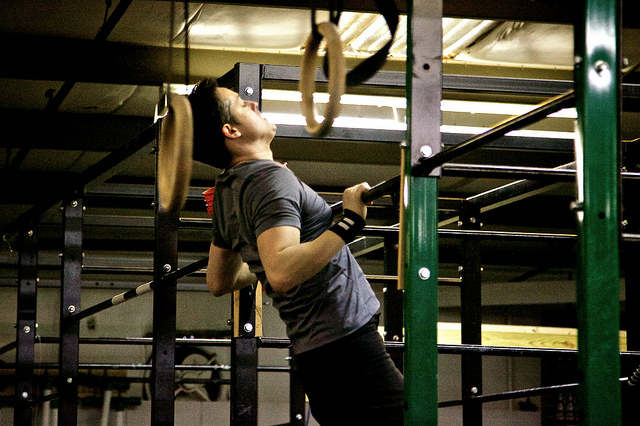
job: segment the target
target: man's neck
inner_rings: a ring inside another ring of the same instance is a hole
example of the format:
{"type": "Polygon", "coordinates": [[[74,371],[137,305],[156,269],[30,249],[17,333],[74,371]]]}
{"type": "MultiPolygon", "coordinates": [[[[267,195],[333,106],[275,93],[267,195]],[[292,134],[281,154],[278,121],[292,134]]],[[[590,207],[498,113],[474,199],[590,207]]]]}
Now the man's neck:
{"type": "Polygon", "coordinates": [[[248,162],[248,161],[264,159],[267,160],[273,160],[273,155],[271,151],[256,152],[247,154],[234,157],[230,163],[228,167],[232,167],[241,163],[248,162]]]}

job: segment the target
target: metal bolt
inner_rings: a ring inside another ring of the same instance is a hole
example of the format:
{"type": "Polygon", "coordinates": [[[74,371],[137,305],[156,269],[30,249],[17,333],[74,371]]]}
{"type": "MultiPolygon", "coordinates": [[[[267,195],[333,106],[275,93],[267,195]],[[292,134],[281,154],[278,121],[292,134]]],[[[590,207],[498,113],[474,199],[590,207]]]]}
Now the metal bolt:
{"type": "Polygon", "coordinates": [[[246,87],[244,91],[246,95],[250,96],[253,95],[254,91],[252,87],[248,86],[250,87],[246,87]]]}
{"type": "Polygon", "coordinates": [[[476,218],[474,217],[470,217],[469,220],[471,224],[475,224],[476,222],[476,218]]]}
{"type": "Polygon", "coordinates": [[[69,384],[73,383],[73,378],[70,377],[66,379],[67,383],[69,384]]]}
{"type": "Polygon", "coordinates": [[[421,268],[420,268],[418,272],[419,276],[422,280],[426,280],[430,278],[431,273],[429,269],[425,267],[421,268]]]}
{"type": "Polygon", "coordinates": [[[420,149],[420,152],[421,154],[424,158],[429,157],[432,155],[433,151],[431,147],[427,145],[423,145],[420,149]]]}
{"type": "Polygon", "coordinates": [[[230,326],[234,325],[233,324],[233,320],[232,319],[228,319],[227,321],[227,325],[230,326]]]}
{"type": "Polygon", "coordinates": [[[31,237],[31,235],[32,237],[34,233],[33,230],[29,230],[27,233],[27,236],[31,237]]]}
{"type": "Polygon", "coordinates": [[[601,75],[610,69],[608,65],[605,61],[599,60],[595,63],[594,67],[598,75],[601,75]]]}
{"type": "Polygon", "coordinates": [[[78,203],[76,200],[73,200],[71,203],[71,207],[77,207],[78,203]]]}
{"type": "Polygon", "coordinates": [[[32,329],[28,326],[24,326],[23,330],[25,334],[26,333],[29,333],[31,330],[32,329]]]}
{"type": "Polygon", "coordinates": [[[577,65],[582,63],[582,57],[580,56],[575,56],[574,59],[574,64],[576,64],[577,65]]]}
{"type": "Polygon", "coordinates": [[[68,311],[71,313],[75,312],[76,308],[74,305],[70,305],[68,308],[68,311]]]}
{"type": "Polygon", "coordinates": [[[624,227],[628,226],[628,220],[624,219],[626,220],[622,220],[621,225],[622,223],[623,228],[624,227]]]}
{"type": "Polygon", "coordinates": [[[570,209],[573,211],[580,211],[584,210],[584,203],[580,201],[572,201],[570,205],[570,209]]]}
{"type": "Polygon", "coordinates": [[[626,57],[622,59],[622,63],[623,67],[627,67],[628,66],[630,62],[628,58],[626,58],[626,57]]]}
{"type": "Polygon", "coordinates": [[[246,333],[251,333],[253,330],[253,325],[250,323],[245,323],[243,328],[246,333]]]}
{"type": "Polygon", "coordinates": [[[163,270],[166,272],[170,272],[172,268],[170,264],[166,264],[163,266],[163,270]]]}
{"type": "Polygon", "coordinates": [[[463,226],[463,222],[462,221],[458,221],[457,224],[457,225],[459,228],[463,226]]]}
{"type": "Polygon", "coordinates": [[[392,338],[393,341],[400,341],[400,337],[398,335],[394,335],[392,338]]]}
{"type": "Polygon", "coordinates": [[[463,266],[461,265],[459,266],[458,267],[458,272],[464,271],[463,270],[463,266]]]}
{"type": "Polygon", "coordinates": [[[303,417],[302,414],[298,413],[297,415],[296,413],[296,419],[298,420],[302,420],[303,417]]]}
{"type": "Polygon", "coordinates": [[[21,395],[23,399],[27,399],[29,396],[28,392],[25,391],[24,393],[23,391],[21,395]]]}
{"type": "Polygon", "coordinates": [[[478,394],[478,388],[476,387],[472,387],[470,390],[471,394],[474,395],[478,394]]]}

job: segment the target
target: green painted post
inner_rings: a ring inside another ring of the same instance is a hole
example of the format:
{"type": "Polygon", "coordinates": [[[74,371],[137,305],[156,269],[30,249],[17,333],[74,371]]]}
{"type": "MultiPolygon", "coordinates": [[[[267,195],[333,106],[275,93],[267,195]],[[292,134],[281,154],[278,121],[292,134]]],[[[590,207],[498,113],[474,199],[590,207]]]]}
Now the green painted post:
{"type": "Polygon", "coordinates": [[[429,177],[411,177],[411,169],[421,159],[435,154],[441,150],[441,138],[440,134],[441,116],[440,109],[442,86],[442,0],[414,0],[408,2],[407,93],[407,143],[403,149],[403,161],[402,228],[400,242],[400,265],[399,270],[404,288],[405,353],[404,358],[405,392],[405,425],[438,425],[437,384],[437,322],[438,310],[437,301],[438,289],[437,182],[440,172],[439,168],[432,172],[429,177]]]}
{"type": "Polygon", "coordinates": [[[403,276],[405,289],[404,300],[405,347],[404,367],[406,412],[405,410],[405,425],[438,425],[437,388],[437,321],[438,251],[437,228],[437,186],[437,179],[429,177],[418,178],[407,176],[405,183],[406,206],[404,215],[403,246],[405,265],[403,276]]]}
{"type": "Polygon", "coordinates": [[[579,166],[577,215],[579,252],[577,282],[579,366],[582,374],[579,395],[581,425],[621,425],[619,338],[619,202],[618,198],[619,160],[619,64],[618,49],[619,7],[616,0],[586,0],[583,26],[576,26],[576,66],[575,70],[579,136],[576,146],[576,155],[579,166]]]}

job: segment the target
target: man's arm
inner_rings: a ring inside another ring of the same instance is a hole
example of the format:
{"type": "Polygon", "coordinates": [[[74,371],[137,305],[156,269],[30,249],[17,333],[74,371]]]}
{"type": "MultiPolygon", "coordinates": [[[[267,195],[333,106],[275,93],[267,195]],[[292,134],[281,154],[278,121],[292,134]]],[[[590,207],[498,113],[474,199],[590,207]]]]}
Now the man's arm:
{"type": "MultiPolygon", "coordinates": [[[[285,292],[307,280],[324,268],[345,244],[344,240],[334,232],[328,230],[312,241],[300,243],[300,230],[290,226],[281,226],[266,230],[258,236],[257,242],[259,254],[270,285],[277,292],[285,292]]],[[[366,219],[366,206],[361,200],[362,193],[370,187],[366,184],[360,184],[346,190],[343,196],[343,208],[352,210],[362,217],[366,219]]]]}
{"type": "Polygon", "coordinates": [[[257,282],[257,278],[254,274],[250,272],[247,264],[243,262],[239,254],[227,249],[221,248],[211,244],[210,248],[206,279],[209,289],[214,296],[218,297],[242,288],[257,282]]]}

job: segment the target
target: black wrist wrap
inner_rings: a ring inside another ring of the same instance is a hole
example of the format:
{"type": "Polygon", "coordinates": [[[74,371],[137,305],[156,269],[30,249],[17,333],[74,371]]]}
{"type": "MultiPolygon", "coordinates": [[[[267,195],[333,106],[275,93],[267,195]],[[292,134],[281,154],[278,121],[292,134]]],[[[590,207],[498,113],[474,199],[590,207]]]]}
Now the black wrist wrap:
{"type": "Polygon", "coordinates": [[[343,218],[332,226],[329,230],[335,233],[339,236],[348,244],[354,240],[357,235],[361,232],[365,225],[365,219],[356,213],[348,209],[345,209],[343,218]]]}

